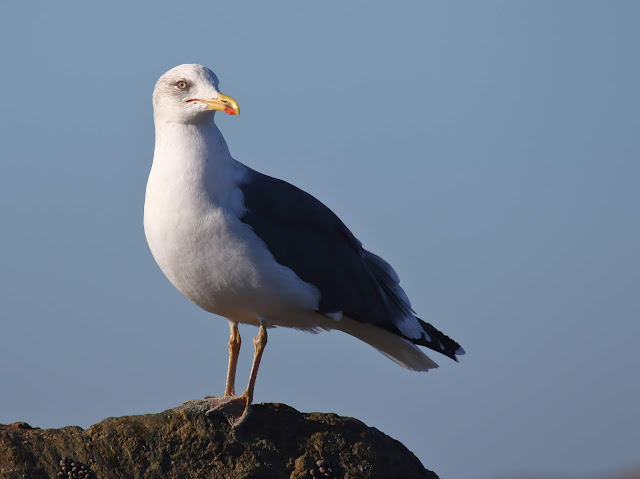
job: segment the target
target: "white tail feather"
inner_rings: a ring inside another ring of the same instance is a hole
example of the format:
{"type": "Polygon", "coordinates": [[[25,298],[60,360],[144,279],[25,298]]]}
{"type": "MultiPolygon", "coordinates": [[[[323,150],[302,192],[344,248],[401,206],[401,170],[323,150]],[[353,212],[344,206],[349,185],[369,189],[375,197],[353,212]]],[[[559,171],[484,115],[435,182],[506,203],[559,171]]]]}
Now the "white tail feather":
{"type": "Polygon", "coordinates": [[[439,366],[425,354],[415,345],[403,338],[376,326],[358,322],[347,317],[343,316],[342,320],[334,323],[331,329],[340,330],[365,342],[373,347],[393,361],[401,366],[411,370],[420,371],[426,371],[439,366]]]}

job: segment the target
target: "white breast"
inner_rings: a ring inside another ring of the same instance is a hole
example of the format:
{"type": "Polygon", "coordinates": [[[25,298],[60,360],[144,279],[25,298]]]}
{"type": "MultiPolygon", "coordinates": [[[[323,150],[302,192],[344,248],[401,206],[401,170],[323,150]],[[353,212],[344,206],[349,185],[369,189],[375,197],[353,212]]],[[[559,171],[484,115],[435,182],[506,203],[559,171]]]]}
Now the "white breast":
{"type": "Polygon", "coordinates": [[[291,316],[306,311],[313,311],[318,307],[319,295],[316,289],[296,276],[291,270],[277,263],[262,241],[257,237],[251,228],[238,219],[244,213],[243,196],[238,186],[248,170],[229,156],[219,131],[205,132],[194,126],[172,125],[157,133],[154,161],[147,185],[144,216],[145,235],[154,258],[171,283],[184,295],[205,310],[242,322],[258,323],[258,318],[268,319],[274,324],[290,325],[291,316]]]}

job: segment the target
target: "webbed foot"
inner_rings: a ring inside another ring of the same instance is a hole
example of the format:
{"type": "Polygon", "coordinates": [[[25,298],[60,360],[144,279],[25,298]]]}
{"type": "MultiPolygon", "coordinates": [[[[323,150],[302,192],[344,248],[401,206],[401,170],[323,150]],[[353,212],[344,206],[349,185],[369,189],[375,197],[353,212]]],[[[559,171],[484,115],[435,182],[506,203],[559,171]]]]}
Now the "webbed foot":
{"type": "Polygon", "coordinates": [[[251,403],[247,395],[243,394],[238,396],[211,397],[211,407],[206,413],[207,416],[217,415],[225,417],[231,426],[235,428],[244,422],[250,413],[251,403]]]}

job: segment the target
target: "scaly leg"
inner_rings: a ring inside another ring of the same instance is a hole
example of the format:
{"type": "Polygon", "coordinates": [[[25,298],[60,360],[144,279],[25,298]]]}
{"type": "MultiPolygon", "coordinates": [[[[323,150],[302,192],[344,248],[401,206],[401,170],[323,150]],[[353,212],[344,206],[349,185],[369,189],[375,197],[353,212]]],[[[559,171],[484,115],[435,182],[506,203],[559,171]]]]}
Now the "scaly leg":
{"type": "Polygon", "coordinates": [[[267,330],[265,326],[261,324],[259,332],[257,336],[253,340],[255,350],[251,373],[247,388],[242,395],[247,397],[247,402],[248,406],[252,403],[255,384],[260,363],[267,341],[267,330]]]}
{"type": "Polygon", "coordinates": [[[223,397],[209,396],[205,397],[208,399],[212,399],[212,407],[226,397],[235,397],[235,380],[238,358],[241,345],[241,339],[237,323],[229,320],[230,333],[230,337],[228,345],[229,349],[228,368],[226,383],[225,392],[223,397]]]}
{"type": "Polygon", "coordinates": [[[253,341],[255,350],[251,373],[247,388],[242,395],[222,398],[212,400],[211,408],[207,413],[208,415],[213,414],[223,415],[228,421],[233,428],[240,425],[248,416],[253,398],[253,393],[260,363],[267,341],[267,330],[265,325],[261,324],[259,332],[253,341]]]}
{"type": "Polygon", "coordinates": [[[241,345],[241,338],[239,332],[237,323],[229,321],[230,328],[229,353],[228,371],[224,396],[235,396],[235,380],[238,358],[241,345]]]}

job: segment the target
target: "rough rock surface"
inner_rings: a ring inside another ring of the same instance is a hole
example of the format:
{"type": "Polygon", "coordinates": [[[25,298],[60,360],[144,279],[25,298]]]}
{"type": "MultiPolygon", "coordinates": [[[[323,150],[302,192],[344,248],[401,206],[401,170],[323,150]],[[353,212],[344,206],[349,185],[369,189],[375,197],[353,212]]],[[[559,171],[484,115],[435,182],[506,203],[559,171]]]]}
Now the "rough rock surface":
{"type": "Polygon", "coordinates": [[[254,404],[252,414],[244,424],[234,430],[221,418],[209,418],[204,413],[209,401],[196,400],[162,413],[106,419],[84,430],[78,427],[43,430],[21,423],[0,426],[0,479],[78,478],[98,479],[135,478],[202,479],[215,478],[233,479],[256,478],[318,479],[325,478],[414,478],[437,479],[436,474],[425,469],[417,458],[399,442],[352,418],[320,413],[301,413],[283,404],[254,404]]]}

